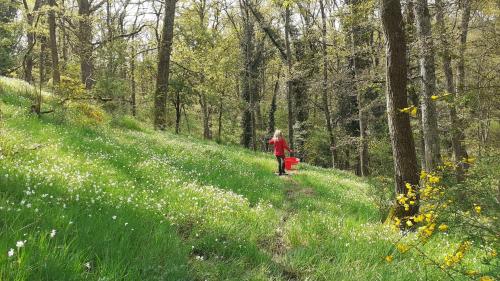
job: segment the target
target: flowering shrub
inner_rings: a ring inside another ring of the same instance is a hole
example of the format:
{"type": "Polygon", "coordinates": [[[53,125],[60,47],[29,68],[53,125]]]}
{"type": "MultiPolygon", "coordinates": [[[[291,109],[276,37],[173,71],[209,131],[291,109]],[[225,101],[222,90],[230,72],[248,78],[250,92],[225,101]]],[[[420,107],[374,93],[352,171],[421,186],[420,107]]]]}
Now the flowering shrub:
{"type": "MultiPolygon", "coordinates": [[[[393,262],[395,252],[402,254],[411,252],[423,258],[425,264],[434,266],[445,272],[451,278],[458,275],[465,276],[477,276],[482,280],[494,280],[491,276],[495,275],[499,261],[497,257],[498,241],[498,209],[494,194],[498,192],[498,172],[499,164],[497,160],[489,164],[496,168],[496,179],[492,178],[479,184],[477,175],[483,175],[485,171],[477,172],[483,168],[471,166],[469,177],[464,183],[459,184],[454,181],[455,163],[446,160],[434,173],[421,172],[421,188],[406,185],[406,194],[397,194],[397,204],[401,205],[408,211],[419,197],[420,208],[417,214],[402,219],[394,218],[392,225],[395,229],[400,230],[403,222],[410,231],[404,231],[386,258],[387,263],[393,262]],[[480,257],[480,268],[471,268],[468,256],[474,259],[480,257]],[[437,253],[435,248],[436,242],[444,247],[437,253]]],[[[470,158],[461,160],[469,165],[474,163],[476,159],[470,158]]]]}
{"type": "Polygon", "coordinates": [[[69,118],[71,123],[75,123],[82,126],[89,125],[95,125],[100,124],[107,120],[107,116],[105,112],[99,106],[95,105],[85,102],[73,102],[68,105],[70,115],[69,113],[66,118],[69,118]]]}

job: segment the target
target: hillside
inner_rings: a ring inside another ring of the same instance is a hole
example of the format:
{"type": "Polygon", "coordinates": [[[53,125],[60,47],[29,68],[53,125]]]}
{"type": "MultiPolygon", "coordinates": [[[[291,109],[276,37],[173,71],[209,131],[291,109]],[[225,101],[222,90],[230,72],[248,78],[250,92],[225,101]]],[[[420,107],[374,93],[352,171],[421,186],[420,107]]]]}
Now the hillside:
{"type": "Polygon", "coordinates": [[[2,78],[0,88],[1,125],[0,132],[0,280],[426,280],[426,274],[433,274],[438,281],[444,273],[421,270],[410,255],[388,264],[384,258],[392,249],[392,233],[380,223],[380,215],[373,198],[375,186],[349,173],[303,165],[289,177],[275,177],[275,160],[269,155],[168,133],[160,133],[129,117],[103,117],[99,124],[91,124],[92,115],[73,116],[71,106],[64,112],[45,113],[41,118],[28,114],[30,90],[19,81],[2,78]]]}

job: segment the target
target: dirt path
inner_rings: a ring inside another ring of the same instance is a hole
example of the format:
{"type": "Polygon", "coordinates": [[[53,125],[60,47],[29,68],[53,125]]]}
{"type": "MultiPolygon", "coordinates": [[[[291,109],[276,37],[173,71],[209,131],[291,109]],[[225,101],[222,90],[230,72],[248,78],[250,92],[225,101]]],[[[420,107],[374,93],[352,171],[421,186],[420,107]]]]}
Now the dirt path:
{"type": "Polygon", "coordinates": [[[278,226],[276,227],[274,236],[269,246],[268,250],[270,250],[273,256],[273,261],[281,268],[282,276],[285,280],[301,280],[300,272],[298,272],[286,265],[285,260],[286,255],[291,249],[290,245],[287,244],[286,238],[286,226],[288,221],[294,214],[295,210],[293,204],[295,200],[301,197],[307,197],[314,196],[314,190],[311,188],[305,188],[296,180],[291,176],[286,176],[282,179],[287,183],[284,189],[285,200],[282,209],[283,212],[280,219],[278,226]]]}

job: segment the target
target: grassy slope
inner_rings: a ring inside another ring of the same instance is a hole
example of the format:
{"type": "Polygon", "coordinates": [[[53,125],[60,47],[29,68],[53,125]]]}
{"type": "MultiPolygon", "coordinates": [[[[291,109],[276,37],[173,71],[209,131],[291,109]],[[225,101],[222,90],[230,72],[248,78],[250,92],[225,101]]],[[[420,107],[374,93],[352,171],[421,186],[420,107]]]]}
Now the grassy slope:
{"type": "Polygon", "coordinates": [[[372,187],[351,174],[302,165],[299,173],[289,178],[278,178],[273,173],[275,162],[269,155],[154,131],[128,120],[128,126],[80,126],[74,123],[63,122],[49,114],[40,119],[27,115],[29,101],[19,96],[20,83],[2,78],[0,82],[0,102],[3,118],[0,124],[0,274],[1,280],[307,280],[425,280],[425,274],[408,257],[388,264],[383,260],[390,248],[389,233],[378,221],[377,209],[368,195],[372,187]],[[19,249],[14,246],[18,240],[26,240],[25,246],[19,249]],[[9,248],[15,248],[15,256],[7,258],[9,248]],[[49,234],[54,228],[56,234],[52,239],[49,234]]]}

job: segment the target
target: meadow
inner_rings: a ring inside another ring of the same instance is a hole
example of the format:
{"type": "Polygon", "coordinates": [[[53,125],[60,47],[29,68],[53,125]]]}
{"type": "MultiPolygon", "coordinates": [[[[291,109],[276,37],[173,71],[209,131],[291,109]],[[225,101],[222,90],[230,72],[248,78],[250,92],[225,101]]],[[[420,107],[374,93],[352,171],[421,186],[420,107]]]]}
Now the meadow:
{"type": "MultiPolygon", "coordinates": [[[[301,164],[296,172],[286,178],[274,175],[275,161],[271,155],[166,132],[160,133],[133,118],[104,116],[93,124],[94,115],[75,114],[70,108],[38,117],[29,113],[31,89],[19,80],[0,78],[0,280],[443,280],[448,276],[439,269],[417,261],[418,256],[398,254],[392,243],[399,235],[382,223],[375,197],[377,186],[350,173],[301,164]],[[385,256],[394,254],[393,262],[387,262],[385,256]]],[[[444,256],[450,244],[437,238],[425,247],[434,248],[436,257],[444,256]]],[[[466,264],[477,263],[472,253],[466,264]]]]}

